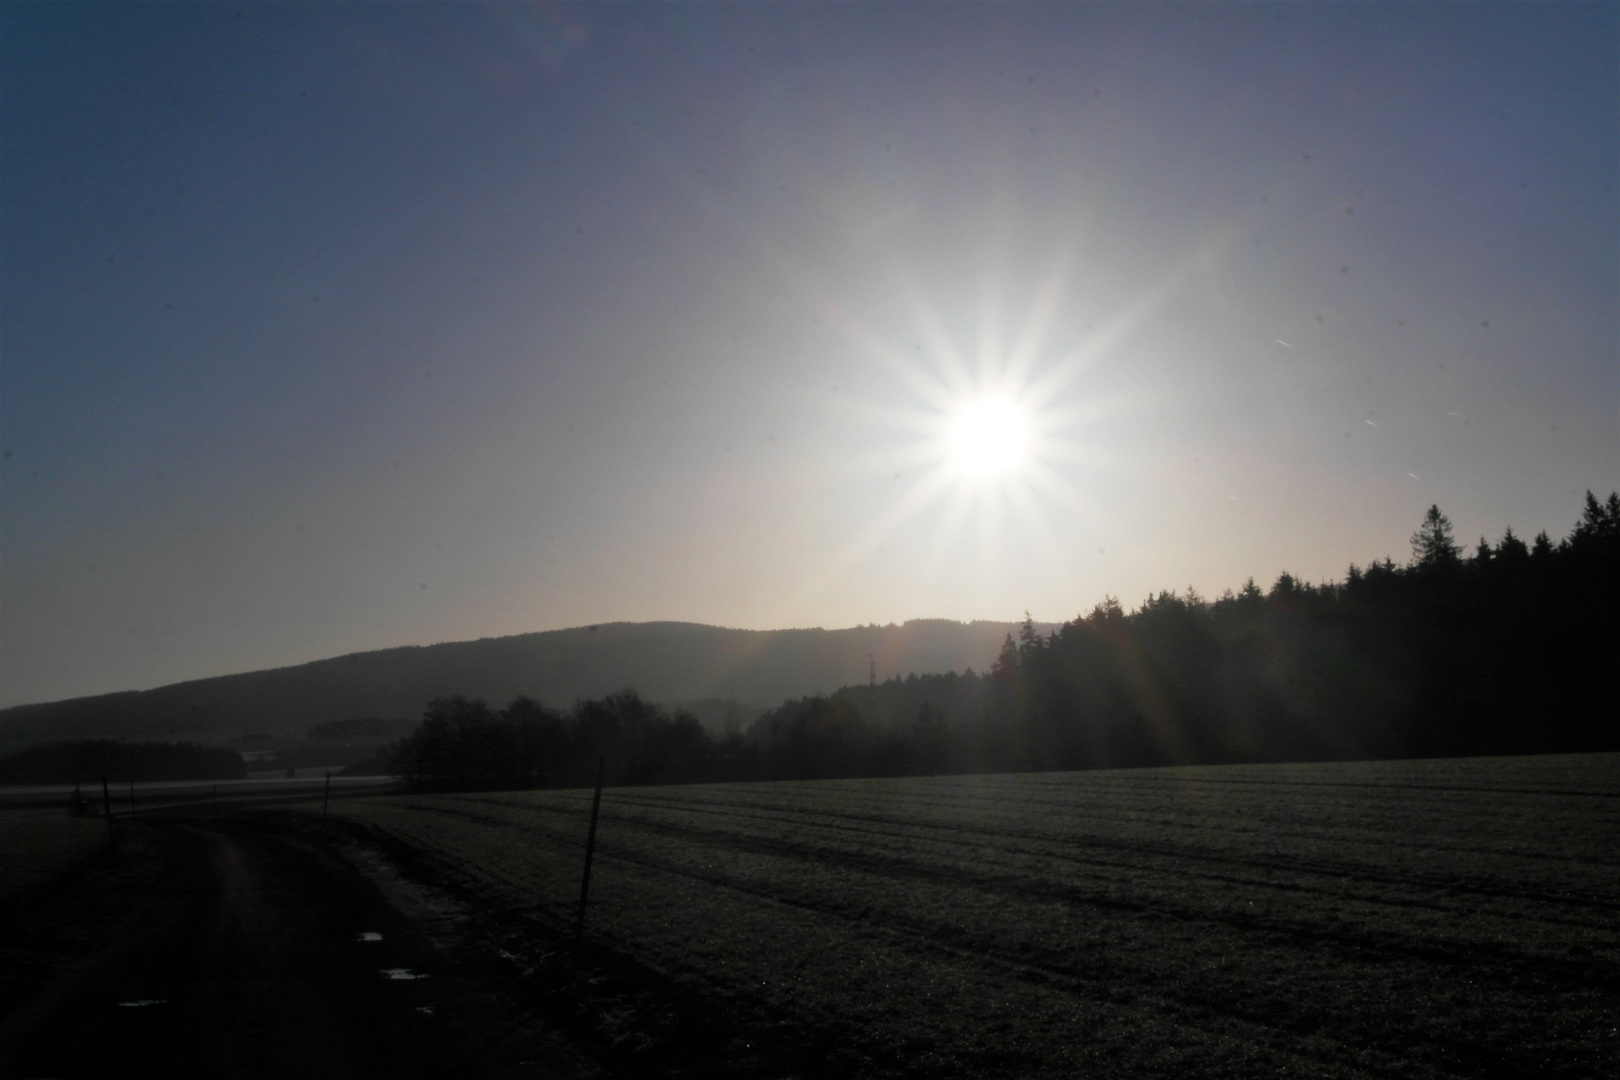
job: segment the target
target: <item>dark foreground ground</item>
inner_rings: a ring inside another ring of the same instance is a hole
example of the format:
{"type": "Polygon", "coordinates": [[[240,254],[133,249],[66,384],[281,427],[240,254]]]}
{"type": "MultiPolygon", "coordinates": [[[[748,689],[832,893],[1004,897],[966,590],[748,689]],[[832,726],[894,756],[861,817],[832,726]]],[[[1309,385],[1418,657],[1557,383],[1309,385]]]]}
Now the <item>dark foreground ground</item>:
{"type": "Polygon", "coordinates": [[[125,822],[124,842],[0,914],[0,1076],[587,1076],[829,1080],[1284,1077],[1580,1080],[1620,1076],[1620,754],[1552,757],[612,789],[603,794],[586,934],[576,941],[573,920],[591,793],[570,791],[363,798],[314,808],[194,811],[125,822]]]}
{"type": "Polygon", "coordinates": [[[457,932],[458,916],[393,876],[364,850],[335,851],[332,838],[298,827],[298,818],[259,813],[153,820],[125,827],[118,852],[104,852],[31,902],[0,934],[0,1074],[6,1077],[411,1077],[590,1076],[597,1071],[509,992],[500,973],[468,948],[457,932]]]}

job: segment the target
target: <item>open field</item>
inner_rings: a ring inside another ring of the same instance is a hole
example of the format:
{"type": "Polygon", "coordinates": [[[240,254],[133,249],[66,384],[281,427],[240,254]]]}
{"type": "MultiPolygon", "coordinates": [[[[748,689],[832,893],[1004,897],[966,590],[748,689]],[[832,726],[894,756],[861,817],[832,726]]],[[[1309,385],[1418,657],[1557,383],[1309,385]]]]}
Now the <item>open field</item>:
{"type": "Polygon", "coordinates": [[[0,911],[24,899],[32,892],[80,866],[107,843],[107,829],[104,821],[64,816],[59,810],[56,816],[24,819],[0,817],[0,877],[0,911]]]}
{"type": "MultiPolygon", "coordinates": [[[[1620,1076],[1620,755],[1572,756],[611,789],[604,793],[589,917],[590,942],[639,969],[734,1046],[775,1049],[803,1075],[1620,1076]]],[[[590,792],[562,791],[351,800],[333,810],[413,850],[423,872],[481,901],[540,966],[573,917],[590,792]]],[[[593,1020],[611,1040],[657,1042],[658,1005],[644,1000],[593,1020]]]]}

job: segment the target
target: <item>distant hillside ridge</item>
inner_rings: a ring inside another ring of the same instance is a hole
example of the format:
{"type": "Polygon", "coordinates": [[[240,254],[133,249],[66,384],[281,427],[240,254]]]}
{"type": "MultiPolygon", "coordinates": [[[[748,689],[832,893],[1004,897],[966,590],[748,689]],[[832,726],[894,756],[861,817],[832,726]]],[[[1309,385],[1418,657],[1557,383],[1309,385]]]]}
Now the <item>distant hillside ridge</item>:
{"type": "Polygon", "coordinates": [[[272,735],[300,733],[317,724],[363,717],[419,717],[429,699],[456,694],[500,705],[522,694],[557,707],[631,687],[654,703],[735,702],[751,716],[788,699],[867,682],[871,663],[878,678],[988,668],[1018,623],[921,619],[895,625],[826,629],[743,630],[680,622],[612,623],[478,640],[362,652],[290,667],[195,680],[154,688],[0,709],[0,749],[70,738],[179,739],[218,744],[251,732],[272,735]]]}

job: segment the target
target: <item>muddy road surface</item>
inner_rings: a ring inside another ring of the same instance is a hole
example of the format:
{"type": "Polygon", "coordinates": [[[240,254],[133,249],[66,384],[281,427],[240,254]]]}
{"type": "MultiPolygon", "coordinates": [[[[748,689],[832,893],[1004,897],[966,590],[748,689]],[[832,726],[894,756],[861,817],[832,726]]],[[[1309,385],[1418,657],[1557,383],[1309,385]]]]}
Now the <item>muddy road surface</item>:
{"type": "Polygon", "coordinates": [[[600,1071],[502,986],[500,976],[458,943],[453,915],[431,911],[401,883],[313,838],[227,815],[146,822],[127,828],[119,846],[30,904],[0,935],[0,1075],[7,1077],[98,1077],[139,1074],[202,1077],[588,1077],[600,1071]]]}

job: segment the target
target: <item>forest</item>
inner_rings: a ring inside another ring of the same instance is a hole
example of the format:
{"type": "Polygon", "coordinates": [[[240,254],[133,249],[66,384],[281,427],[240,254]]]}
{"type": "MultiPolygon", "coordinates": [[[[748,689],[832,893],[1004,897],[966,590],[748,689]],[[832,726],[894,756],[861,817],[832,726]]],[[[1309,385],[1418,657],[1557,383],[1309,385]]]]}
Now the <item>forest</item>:
{"type": "Polygon", "coordinates": [[[629,691],[579,703],[565,714],[520,697],[498,712],[479,700],[436,699],[417,730],[391,748],[390,762],[415,788],[436,790],[566,786],[590,782],[603,758],[611,784],[1060,770],[1189,764],[1380,759],[1620,750],[1614,683],[1620,651],[1620,494],[1601,501],[1588,491],[1581,521],[1558,543],[1542,532],[1527,543],[1511,531],[1465,550],[1438,505],[1430,508],[1411,539],[1412,559],[1351,566],[1342,580],[1311,585],[1285,572],[1264,591],[1253,580],[1210,601],[1192,590],[1159,592],[1128,612],[1112,597],[1046,635],[1028,621],[987,671],[904,677],[786,702],[738,734],[715,740],[689,714],[665,712],[629,691]]]}

